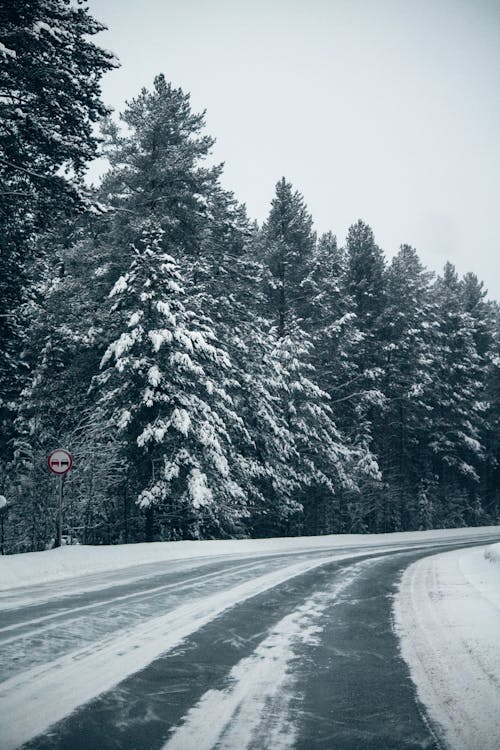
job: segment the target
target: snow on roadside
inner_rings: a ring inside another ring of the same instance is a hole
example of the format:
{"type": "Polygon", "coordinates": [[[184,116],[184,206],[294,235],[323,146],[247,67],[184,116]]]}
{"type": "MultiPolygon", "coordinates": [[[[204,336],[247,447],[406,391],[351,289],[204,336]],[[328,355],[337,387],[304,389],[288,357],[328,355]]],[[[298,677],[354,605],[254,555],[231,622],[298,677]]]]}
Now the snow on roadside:
{"type": "Polygon", "coordinates": [[[346,547],[370,547],[397,544],[434,542],[459,540],[473,536],[486,539],[495,534],[500,538],[500,527],[453,529],[382,534],[354,534],[305,537],[259,539],[161,542],[105,546],[93,546],[83,545],[67,546],[47,551],[0,556],[0,590],[57,581],[78,576],[102,573],[150,563],[197,558],[207,558],[228,555],[249,555],[291,553],[310,550],[333,550],[346,547]]]}
{"type": "Polygon", "coordinates": [[[500,543],[498,544],[488,545],[485,549],[484,553],[485,559],[489,560],[490,562],[500,564],[500,543]]]}
{"type": "Polygon", "coordinates": [[[491,565],[491,561],[500,562],[500,545],[448,552],[420,559],[405,570],[394,603],[394,626],[400,641],[401,653],[408,666],[420,700],[436,732],[446,747],[452,750],[497,750],[500,746],[500,565],[491,565]]]}

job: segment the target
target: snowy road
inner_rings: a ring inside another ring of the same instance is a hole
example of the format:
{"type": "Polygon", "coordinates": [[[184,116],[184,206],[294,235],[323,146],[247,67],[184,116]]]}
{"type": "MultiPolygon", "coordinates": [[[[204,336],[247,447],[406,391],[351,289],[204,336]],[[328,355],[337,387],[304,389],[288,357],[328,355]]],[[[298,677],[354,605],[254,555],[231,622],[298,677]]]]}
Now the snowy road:
{"type": "MultiPolygon", "coordinates": [[[[19,747],[76,750],[154,750],[266,750],[325,748],[389,750],[438,747],[416,701],[415,690],[391,626],[391,596],[401,575],[410,563],[458,544],[456,540],[363,548],[321,549],[295,553],[239,556],[171,561],[2,592],[0,627],[0,749],[9,750],[19,747]]],[[[470,538],[487,537],[494,540],[495,536],[478,532],[470,538]]]]}

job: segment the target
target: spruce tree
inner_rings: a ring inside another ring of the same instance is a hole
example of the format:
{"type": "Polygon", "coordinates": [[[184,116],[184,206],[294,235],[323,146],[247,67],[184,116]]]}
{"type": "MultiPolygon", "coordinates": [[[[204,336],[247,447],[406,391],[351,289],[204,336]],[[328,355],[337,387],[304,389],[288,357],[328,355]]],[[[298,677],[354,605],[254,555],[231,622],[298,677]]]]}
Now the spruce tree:
{"type": "Polygon", "coordinates": [[[227,427],[227,420],[239,420],[225,391],[211,375],[229,367],[228,356],[217,345],[211,328],[185,305],[184,281],[177,260],[164,249],[166,242],[163,230],[153,219],[144,220],[134,247],[130,268],[116,283],[110,295],[113,306],[126,328],[107,350],[102,361],[103,372],[99,379],[103,393],[102,404],[111,411],[116,427],[126,438],[130,461],[136,473],[138,502],[142,508],[149,509],[147,538],[175,531],[189,537],[231,531],[245,512],[244,494],[233,476],[232,449],[227,427]],[[161,511],[156,527],[151,526],[154,507],[161,511]],[[157,527],[164,523],[164,532],[157,527]]]}
{"type": "Polygon", "coordinates": [[[444,268],[443,275],[436,280],[433,291],[438,316],[434,348],[434,361],[432,367],[432,382],[428,389],[428,402],[432,409],[432,414],[429,435],[429,446],[433,455],[434,470],[438,477],[441,503],[441,519],[447,523],[463,524],[470,509],[470,493],[475,491],[484,460],[484,447],[481,441],[486,407],[481,358],[476,347],[473,318],[465,307],[463,299],[463,287],[452,264],[447,263],[444,268]],[[461,507],[456,506],[460,495],[461,507]]]}
{"type": "Polygon", "coordinates": [[[305,290],[303,286],[307,273],[308,261],[313,252],[315,244],[315,235],[312,228],[312,219],[306,208],[302,195],[291,186],[284,177],[276,184],[276,193],[273,199],[269,216],[263,227],[262,235],[263,255],[267,272],[265,280],[270,312],[275,318],[279,338],[287,334],[289,325],[298,318],[301,307],[305,300],[305,290]]]}
{"type": "Polygon", "coordinates": [[[0,326],[0,428],[4,436],[2,447],[3,459],[8,460],[12,443],[12,427],[17,400],[26,380],[27,373],[20,363],[27,324],[21,313],[31,298],[32,284],[29,273],[31,259],[39,247],[35,240],[38,233],[50,227],[58,215],[81,208],[86,199],[82,191],[82,178],[86,163],[96,155],[98,140],[94,132],[94,123],[107,112],[100,98],[99,81],[103,74],[116,64],[112,54],[97,47],[90,38],[104,28],[81,6],[75,7],[64,0],[29,0],[25,2],[0,2],[0,55],[2,67],[0,90],[0,295],[2,302],[0,326]]]}
{"type": "Polygon", "coordinates": [[[344,278],[345,290],[352,303],[352,311],[355,315],[355,323],[359,334],[359,342],[353,355],[353,361],[357,371],[356,375],[357,379],[353,385],[357,392],[365,393],[366,406],[371,418],[375,415],[372,405],[381,405],[383,398],[380,387],[385,361],[383,350],[384,333],[383,328],[383,314],[386,304],[385,274],[384,276],[385,263],[382,251],[375,243],[373,233],[370,227],[360,220],[349,228],[346,243],[346,266],[344,278]]]}
{"type": "Polygon", "coordinates": [[[213,138],[203,133],[204,113],[196,114],[191,111],[189,95],[166,81],[164,75],[155,76],[152,92],[143,87],[139,95],[129,103],[119,117],[126,127],[121,129],[109,122],[105,130],[106,140],[105,152],[112,166],[102,182],[100,200],[108,210],[111,226],[112,237],[116,246],[121,244],[126,257],[127,233],[135,231],[134,226],[144,215],[153,215],[164,233],[165,241],[175,248],[177,257],[185,256],[189,261],[189,274],[196,276],[201,249],[201,240],[207,220],[209,195],[216,187],[221,167],[204,167],[203,162],[207,157],[214,142],[213,138]]]}
{"type": "Polygon", "coordinates": [[[430,459],[423,437],[426,433],[430,410],[427,400],[433,377],[432,363],[435,321],[434,305],[430,292],[432,275],[424,269],[415,250],[411,246],[403,245],[388,267],[386,275],[387,303],[383,316],[385,342],[381,342],[385,359],[382,387],[386,400],[385,408],[381,416],[378,440],[382,470],[386,481],[394,488],[392,508],[386,504],[384,526],[388,531],[401,525],[406,528],[421,524],[422,504],[429,493],[421,491],[421,480],[427,481],[430,475],[430,459]]]}
{"type": "MultiPolygon", "coordinates": [[[[316,365],[324,363],[325,354],[320,355],[317,347],[325,344],[334,331],[321,335],[317,324],[329,301],[328,294],[334,290],[335,282],[330,274],[330,289],[325,289],[320,279],[320,265],[332,247],[331,237],[323,242],[321,256],[317,253],[311,218],[306,209],[303,197],[283,179],[277,185],[269,216],[262,229],[262,257],[265,265],[264,288],[268,301],[268,311],[275,324],[271,332],[277,339],[276,351],[286,387],[284,413],[297,453],[291,464],[300,483],[298,495],[305,512],[296,519],[295,531],[309,533],[328,528],[332,531],[340,522],[340,496],[342,491],[358,492],[358,478],[376,474],[375,463],[364,463],[367,455],[366,445],[351,440],[337,428],[330,402],[331,397],[321,384],[321,369],[316,372],[316,365]]],[[[334,325],[340,323],[332,320],[335,312],[327,318],[334,325]]],[[[341,263],[340,258],[332,263],[335,274],[335,262],[341,263]]]]}

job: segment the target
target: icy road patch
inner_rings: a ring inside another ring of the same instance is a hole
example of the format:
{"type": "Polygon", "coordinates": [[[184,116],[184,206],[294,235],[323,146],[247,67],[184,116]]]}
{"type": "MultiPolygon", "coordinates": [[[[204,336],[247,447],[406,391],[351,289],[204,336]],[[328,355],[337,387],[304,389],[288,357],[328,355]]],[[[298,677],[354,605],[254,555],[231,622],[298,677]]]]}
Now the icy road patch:
{"type": "Polygon", "coordinates": [[[340,581],[306,600],[303,605],[277,623],[271,632],[249,657],[243,659],[233,667],[228,677],[228,685],[223,689],[207,691],[197,704],[187,713],[179,727],[174,729],[163,750],[243,750],[258,747],[276,750],[288,750],[295,745],[296,729],[289,708],[290,699],[294,696],[293,662],[304,643],[314,643],[321,629],[317,622],[327,606],[348,587],[364,567],[374,564],[371,559],[347,567],[340,581]]]}
{"type": "Polygon", "coordinates": [[[294,564],[257,577],[221,592],[197,599],[179,607],[164,615],[152,618],[141,624],[62,656],[48,663],[25,671],[0,683],[0,725],[2,729],[2,750],[13,750],[44,731],[80,706],[117,685],[121,680],[145,667],[160,655],[172,649],[197,630],[233,606],[304,573],[332,561],[333,557],[323,557],[294,564]]]}
{"type": "Polygon", "coordinates": [[[394,603],[394,623],[400,642],[402,655],[409,667],[418,695],[435,730],[446,747],[452,750],[497,750],[500,746],[500,545],[448,552],[421,559],[409,566],[402,576],[400,588],[394,603]]]}

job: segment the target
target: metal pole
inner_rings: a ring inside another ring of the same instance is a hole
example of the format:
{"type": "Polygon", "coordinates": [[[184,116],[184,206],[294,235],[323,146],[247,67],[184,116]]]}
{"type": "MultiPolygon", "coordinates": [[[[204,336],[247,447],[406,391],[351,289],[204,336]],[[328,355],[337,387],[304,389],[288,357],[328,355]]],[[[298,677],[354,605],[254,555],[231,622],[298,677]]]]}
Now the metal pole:
{"type": "Polygon", "coordinates": [[[55,547],[60,547],[62,543],[62,518],[63,496],[63,475],[59,475],[59,499],[58,506],[57,523],[56,536],[55,547]]]}

